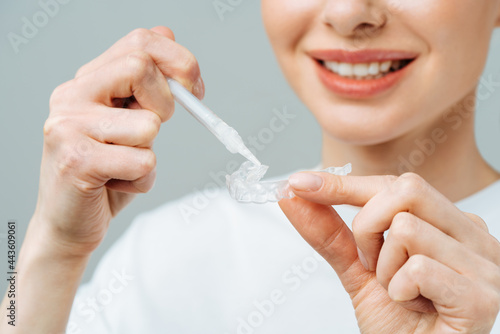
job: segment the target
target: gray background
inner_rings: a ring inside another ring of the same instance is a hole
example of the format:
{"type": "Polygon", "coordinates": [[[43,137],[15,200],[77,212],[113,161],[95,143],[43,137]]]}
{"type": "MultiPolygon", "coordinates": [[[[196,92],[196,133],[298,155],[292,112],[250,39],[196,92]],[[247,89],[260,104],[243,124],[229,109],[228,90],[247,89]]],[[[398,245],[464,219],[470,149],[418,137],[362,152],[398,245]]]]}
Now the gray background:
{"type": "MultiPolygon", "coordinates": [[[[2,109],[0,115],[0,145],[2,154],[0,159],[0,290],[5,291],[4,277],[7,262],[4,235],[8,219],[15,219],[18,223],[17,237],[20,244],[36,203],[42,144],[42,128],[48,113],[48,100],[53,89],[59,84],[72,78],[78,68],[104,51],[119,38],[138,27],[150,28],[157,25],[168,25],[176,34],[177,41],[187,47],[197,56],[207,88],[205,102],[245,138],[269,126],[273,108],[286,109],[298,116],[257,154],[260,160],[271,166],[269,175],[275,175],[302,167],[313,166],[319,162],[320,140],[319,128],[312,117],[286,84],[274,58],[261,23],[259,1],[242,1],[220,19],[210,0],[155,1],[105,0],[73,0],[61,6],[58,13],[16,54],[7,39],[8,32],[20,34],[24,16],[30,19],[41,9],[38,1],[2,0],[0,4],[0,92],[2,109]]],[[[122,233],[138,213],[154,208],[165,202],[204,187],[211,179],[208,173],[223,171],[228,160],[243,160],[228,153],[216,140],[182,109],[178,108],[173,118],[163,127],[155,144],[155,149],[158,159],[158,178],[154,189],[148,194],[140,196],[114,220],[103,243],[94,254],[83,280],[88,280],[99,258],[122,233]]],[[[500,92],[498,88],[493,96],[479,103],[477,134],[481,150],[490,163],[500,170],[500,155],[498,151],[500,140],[500,92]]],[[[500,34],[497,30],[485,75],[500,74],[500,62],[491,62],[500,57],[500,34]]]]}

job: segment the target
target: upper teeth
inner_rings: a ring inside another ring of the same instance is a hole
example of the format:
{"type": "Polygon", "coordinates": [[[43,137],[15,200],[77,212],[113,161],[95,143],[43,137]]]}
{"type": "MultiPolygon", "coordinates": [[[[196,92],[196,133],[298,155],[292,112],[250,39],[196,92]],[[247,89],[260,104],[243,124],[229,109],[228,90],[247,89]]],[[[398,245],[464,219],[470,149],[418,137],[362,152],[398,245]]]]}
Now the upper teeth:
{"type": "Polygon", "coordinates": [[[372,77],[376,78],[380,77],[389,72],[390,68],[398,69],[400,65],[400,60],[393,61],[389,61],[391,60],[383,62],[361,63],[356,64],[331,61],[324,61],[324,66],[331,71],[340,75],[344,77],[352,77],[361,78],[372,77]]]}

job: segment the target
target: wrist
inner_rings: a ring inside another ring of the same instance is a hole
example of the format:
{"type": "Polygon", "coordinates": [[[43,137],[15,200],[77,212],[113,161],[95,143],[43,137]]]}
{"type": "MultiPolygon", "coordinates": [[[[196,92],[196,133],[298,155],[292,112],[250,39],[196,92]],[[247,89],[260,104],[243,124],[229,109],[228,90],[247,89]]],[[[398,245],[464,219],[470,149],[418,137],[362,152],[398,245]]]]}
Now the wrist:
{"type": "Polygon", "coordinates": [[[90,248],[72,241],[47,222],[34,215],[31,220],[27,230],[25,238],[22,246],[20,256],[25,256],[51,259],[51,261],[61,261],[66,263],[70,262],[79,263],[86,263],[92,252],[90,248]]]}
{"type": "Polygon", "coordinates": [[[71,228],[72,225],[66,226],[60,222],[55,222],[40,213],[36,210],[30,222],[26,235],[26,240],[30,241],[28,245],[34,245],[38,249],[57,257],[66,260],[73,260],[77,261],[88,258],[101,242],[105,233],[88,233],[83,231],[86,229],[78,228],[86,225],[85,223],[77,224],[77,228],[71,228]]]}

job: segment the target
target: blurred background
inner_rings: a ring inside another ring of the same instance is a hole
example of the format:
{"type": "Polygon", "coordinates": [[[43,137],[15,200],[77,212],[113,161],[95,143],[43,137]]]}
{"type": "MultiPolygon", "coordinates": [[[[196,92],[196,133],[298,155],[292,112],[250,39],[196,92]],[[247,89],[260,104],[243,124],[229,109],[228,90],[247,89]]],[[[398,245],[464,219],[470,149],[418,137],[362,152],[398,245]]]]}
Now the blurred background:
{"type": "MultiPolygon", "coordinates": [[[[206,86],[206,96],[204,102],[228,123],[238,130],[244,139],[254,138],[258,159],[271,166],[268,176],[276,176],[296,169],[316,166],[320,160],[320,132],[316,122],[288,86],[278,67],[262,26],[259,1],[168,0],[164,1],[96,0],[63,0],[21,1],[5,0],[0,3],[0,93],[1,101],[0,124],[0,176],[0,291],[5,291],[7,281],[3,278],[7,270],[6,234],[8,220],[17,220],[17,245],[19,250],[27,226],[36,204],[43,136],[42,129],[49,112],[48,103],[51,93],[55,87],[73,77],[78,68],[103,52],[117,40],[135,28],[148,28],[165,24],[175,32],[177,41],[191,50],[198,59],[206,86]],[[271,119],[285,113],[294,115],[280,131],[273,131],[270,126],[271,119]]],[[[154,208],[168,201],[204,188],[222,178],[230,161],[241,163],[243,159],[227,152],[223,146],[185,111],[178,107],[172,119],[164,125],[155,143],[158,165],[158,175],[156,185],[150,193],[140,196],[114,220],[103,243],[94,254],[83,280],[89,279],[100,257],[128,226],[137,214],[154,208]]],[[[484,85],[484,92],[491,91],[488,97],[478,102],[477,125],[477,136],[482,153],[493,166],[500,170],[500,86],[484,85]]],[[[494,35],[493,47],[484,77],[492,76],[494,82],[500,82],[500,32],[494,35]]]]}

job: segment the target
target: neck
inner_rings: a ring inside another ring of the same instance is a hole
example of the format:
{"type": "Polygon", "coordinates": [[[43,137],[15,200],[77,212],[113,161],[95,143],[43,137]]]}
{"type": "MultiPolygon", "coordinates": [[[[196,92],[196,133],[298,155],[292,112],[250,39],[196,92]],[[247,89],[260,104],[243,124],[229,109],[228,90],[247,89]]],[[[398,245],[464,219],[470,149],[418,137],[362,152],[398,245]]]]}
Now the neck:
{"type": "MultiPolygon", "coordinates": [[[[322,153],[324,166],[339,166],[348,162],[353,164],[353,175],[400,175],[406,172],[413,172],[423,177],[426,181],[452,201],[456,202],[482,189],[500,178],[500,174],[490,167],[481,156],[475,141],[474,128],[474,111],[461,102],[452,108],[442,117],[419,129],[396,139],[381,144],[364,146],[341,142],[325,133],[323,135],[323,148],[322,153]]],[[[465,100],[470,102],[470,94],[465,100]]]]}

